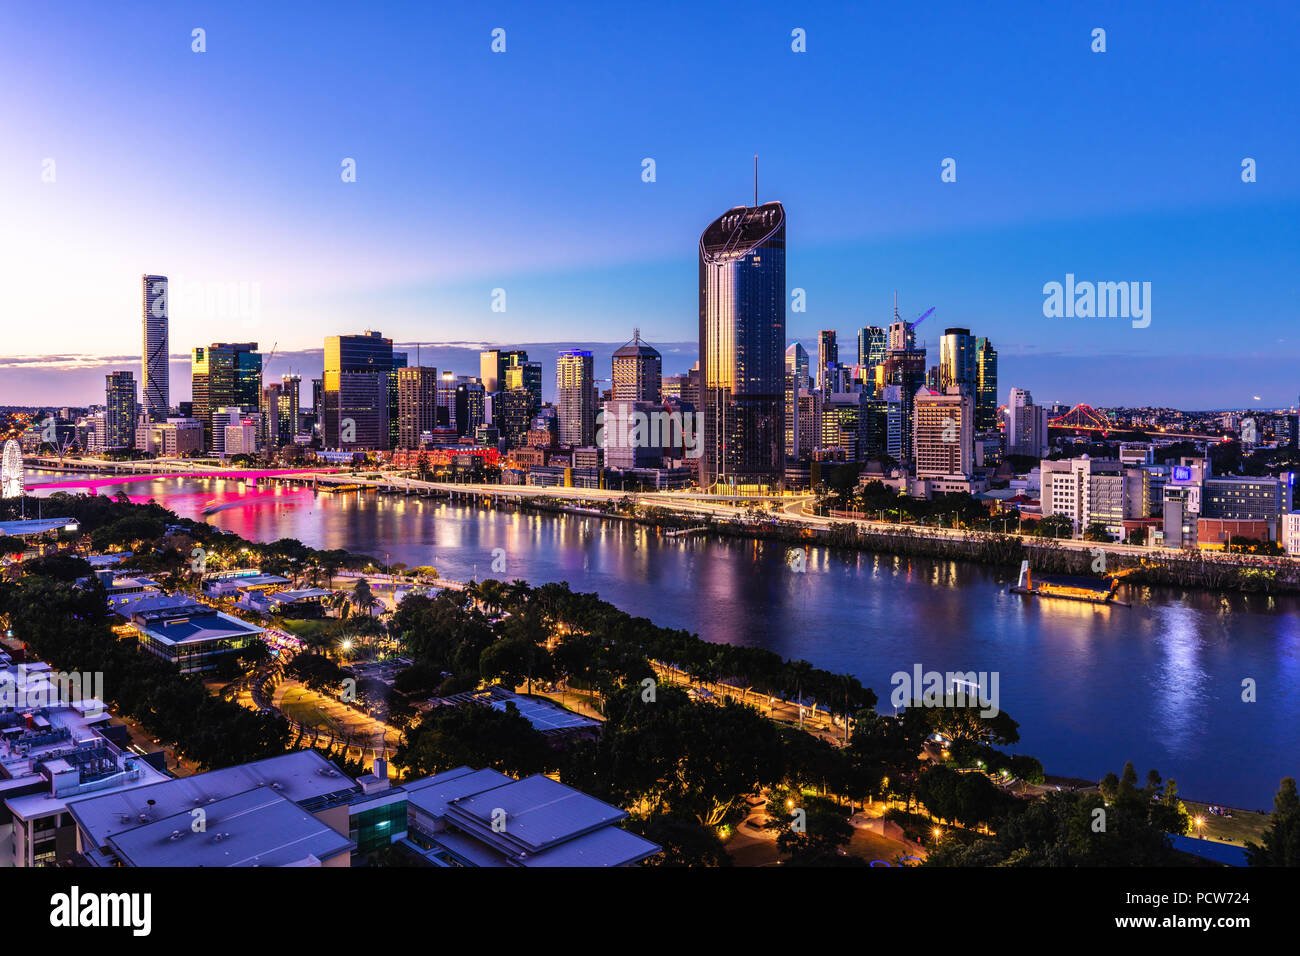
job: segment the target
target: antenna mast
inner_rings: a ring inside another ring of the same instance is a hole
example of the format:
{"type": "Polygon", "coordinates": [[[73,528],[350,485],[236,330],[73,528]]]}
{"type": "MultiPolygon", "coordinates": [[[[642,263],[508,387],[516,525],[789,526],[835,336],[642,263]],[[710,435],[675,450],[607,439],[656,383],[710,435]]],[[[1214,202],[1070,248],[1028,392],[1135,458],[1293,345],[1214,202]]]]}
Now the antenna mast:
{"type": "Polygon", "coordinates": [[[754,196],[755,200],[755,209],[759,208],[758,207],[758,158],[756,154],[754,157],[754,186],[755,192],[754,196]]]}

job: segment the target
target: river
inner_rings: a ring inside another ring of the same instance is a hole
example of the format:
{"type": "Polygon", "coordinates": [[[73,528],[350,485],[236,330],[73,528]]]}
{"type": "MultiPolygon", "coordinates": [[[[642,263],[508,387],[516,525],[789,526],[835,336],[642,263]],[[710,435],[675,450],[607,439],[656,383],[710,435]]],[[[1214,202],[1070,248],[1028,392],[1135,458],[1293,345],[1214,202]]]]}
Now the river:
{"type": "MultiPolygon", "coordinates": [[[[443,501],[282,487],[255,496],[232,480],[166,479],[123,485],[134,501],[154,499],[182,516],[200,519],[209,504],[231,504],[206,520],[256,541],[294,537],[313,547],[368,553],[380,561],[434,565],[445,578],[522,578],[533,584],[562,580],[662,625],[685,628],[710,641],[758,646],[837,672],[850,672],[876,691],[888,713],[892,674],[922,670],[997,673],[1000,707],[1020,723],[1021,743],[1007,750],[1035,755],[1051,773],[1095,780],[1132,759],[1141,779],[1151,767],[1177,780],[1183,796],[1241,807],[1266,810],[1282,776],[1300,776],[1300,599],[1131,588],[1132,609],[1023,598],[1007,593],[1013,571],[954,561],[930,561],[812,548],[801,572],[794,570],[783,546],[702,537],[668,538],[630,524],[586,517],[483,509],[443,501]],[[1243,701],[1247,680],[1254,683],[1254,702],[1243,701]]],[[[29,482],[74,477],[29,473],[29,482]]]]}

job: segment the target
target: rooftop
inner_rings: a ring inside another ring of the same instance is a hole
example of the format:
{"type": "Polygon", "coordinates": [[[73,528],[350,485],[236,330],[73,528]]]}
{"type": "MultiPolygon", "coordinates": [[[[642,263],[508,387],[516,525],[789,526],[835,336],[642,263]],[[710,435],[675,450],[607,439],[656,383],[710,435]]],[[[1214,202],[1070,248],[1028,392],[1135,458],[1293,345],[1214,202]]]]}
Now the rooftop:
{"type": "Polygon", "coordinates": [[[70,517],[56,518],[26,519],[6,521],[0,521],[0,536],[26,537],[38,535],[70,526],[74,528],[79,526],[77,521],[70,517]]]}
{"type": "Polygon", "coordinates": [[[351,850],[351,839],[329,827],[279,793],[263,786],[205,804],[204,832],[193,832],[193,807],[108,837],[108,844],[122,862],[132,866],[168,867],[273,866],[310,865],[351,850]]]}
{"type": "Polygon", "coordinates": [[[337,794],[360,794],[359,786],[318,753],[307,749],[259,761],[159,783],[119,793],[71,801],[68,808],[90,845],[105,846],[113,835],[184,812],[214,804],[230,796],[262,787],[300,805],[314,802],[325,806],[337,794]]]}

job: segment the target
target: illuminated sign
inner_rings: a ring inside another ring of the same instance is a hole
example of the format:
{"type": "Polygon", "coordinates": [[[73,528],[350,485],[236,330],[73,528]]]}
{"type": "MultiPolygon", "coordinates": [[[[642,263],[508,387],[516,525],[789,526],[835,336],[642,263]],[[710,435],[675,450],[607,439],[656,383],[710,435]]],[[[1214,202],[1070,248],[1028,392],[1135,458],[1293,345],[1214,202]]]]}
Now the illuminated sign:
{"type": "Polygon", "coordinates": [[[1173,466],[1173,480],[1176,482],[1186,482],[1192,480],[1192,469],[1187,466],[1173,466]]]}

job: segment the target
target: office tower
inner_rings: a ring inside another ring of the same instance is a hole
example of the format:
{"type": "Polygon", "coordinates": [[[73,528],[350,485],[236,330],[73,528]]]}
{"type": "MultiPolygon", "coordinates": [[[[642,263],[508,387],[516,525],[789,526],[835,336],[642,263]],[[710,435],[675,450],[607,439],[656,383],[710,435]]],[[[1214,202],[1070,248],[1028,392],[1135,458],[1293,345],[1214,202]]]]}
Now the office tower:
{"type": "Polygon", "coordinates": [[[973,474],[974,424],[974,400],[972,395],[960,385],[953,384],[943,393],[921,388],[916,395],[913,418],[913,438],[916,477],[969,477],[973,474]]]}
{"type": "Polygon", "coordinates": [[[404,449],[417,449],[422,447],[427,435],[430,440],[437,425],[437,370],[432,367],[418,366],[398,369],[398,402],[399,430],[398,447],[404,449]]]}
{"type": "Polygon", "coordinates": [[[703,412],[700,365],[698,359],[686,374],[681,390],[681,399],[683,404],[689,404],[693,410],[703,412]]]}
{"type": "Polygon", "coordinates": [[[319,378],[312,378],[312,402],[313,414],[316,415],[319,423],[322,410],[323,396],[323,379],[319,378]]]}
{"type": "Polygon", "coordinates": [[[997,396],[998,392],[997,377],[998,354],[987,337],[977,337],[975,348],[976,363],[975,394],[976,401],[975,424],[977,432],[988,432],[997,428],[997,396]]]}
{"type": "Polygon", "coordinates": [[[261,400],[262,380],[262,355],[256,351],[258,347],[256,342],[244,343],[214,343],[207,347],[200,347],[192,349],[192,391],[193,417],[203,424],[206,448],[215,450],[220,446],[213,432],[213,415],[217,408],[241,406],[248,410],[257,409],[261,400]]]}
{"type": "Polygon", "coordinates": [[[437,424],[440,429],[456,430],[459,434],[456,416],[456,383],[454,373],[445,369],[438,381],[436,393],[437,407],[437,424]]]}
{"type": "Polygon", "coordinates": [[[225,438],[227,428],[241,425],[249,413],[246,408],[239,406],[216,408],[212,413],[211,419],[212,425],[212,444],[208,447],[211,452],[221,457],[225,457],[226,453],[225,438]]]}
{"type": "Polygon", "coordinates": [[[527,352],[522,350],[513,350],[502,354],[503,362],[500,390],[525,389],[531,397],[531,414],[536,414],[542,403],[541,393],[542,389],[542,367],[540,362],[529,362],[527,352]]]}
{"type": "Polygon", "coordinates": [[[559,429],[559,442],[575,446],[592,446],[595,441],[595,423],[596,407],[593,376],[594,372],[592,352],[583,350],[561,351],[557,359],[556,400],[559,429]]]}
{"type": "Polygon", "coordinates": [[[809,378],[809,357],[807,352],[799,342],[794,342],[787,347],[785,353],[786,372],[794,372],[796,388],[803,389],[812,387],[809,378]]]}
{"type": "Polygon", "coordinates": [[[1040,457],[1047,452],[1049,446],[1048,423],[1048,411],[1046,407],[1035,405],[1028,390],[1011,388],[1006,413],[1006,445],[1008,454],[1040,457]]]}
{"type": "Polygon", "coordinates": [[[455,415],[457,434],[463,437],[468,436],[472,438],[478,427],[485,422],[485,389],[479,380],[471,376],[461,376],[457,382],[455,390],[455,415]]]}
{"type": "Polygon", "coordinates": [[[502,390],[505,364],[502,351],[497,349],[480,351],[480,379],[487,394],[502,390]]]}
{"type": "Polygon", "coordinates": [[[136,389],[133,374],[129,371],[118,371],[106,375],[103,450],[134,449],[136,424],[136,389]]]}
{"type": "Polygon", "coordinates": [[[899,425],[897,434],[891,433],[889,454],[904,465],[912,461],[913,443],[912,439],[914,402],[917,391],[926,384],[926,350],[922,348],[907,348],[888,351],[884,366],[883,380],[886,387],[898,387],[899,425]]]}
{"type": "Polygon", "coordinates": [[[403,352],[392,352],[392,364],[388,376],[388,421],[389,425],[388,442],[387,448],[393,448],[397,446],[399,421],[398,412],[397,389],[397,371],[408,366],[407,353],[403,352]]]}
{"type": "Polygon", "coordinates": [[[974,391],[976,383],[976,368],[975,339],[966,328],[947,328],[940,340],[938,389],[945,392],[953,385],[960,385],[974,391]]]}
{"type": "Polygon", "coordinates": [[[801,460],[809,458],[814,450],[821,447],[823,423],[823,395],[815,389],[799,388],[798,393],[797,444],[798,456],[801,460]]]}
{"type": "Polygon", "coordinates": [[[169,355],[167,277],[158,275],[142,275],[142,402],[144,413],[150,421],[159,422],[167,420],[170,407],[169,378],[169,355]]]}
{"type": "Polygon", "coordinates": [[[493,412],[499,423],[499,433],[509,447],[524,446],[534,413],[531,394],[527,389],[520,388],[506,390],[498,393],[493,403],[493,412]]]}
{"type": "Polygon", "coordinates": [[[890,323],[888,331],[888,351],[897,351],[914,349],[916,345],[915,331],[911,324],[901,319],[895,303],[894,321],[890,323]]]}
{"type": "Polygon", "coordinates": [[[836,334],[835,330],[823,330],[818,333],[818,359],[816,387],[826,394],[828,390],[826,378],[828,366],[839,362],[836,334]]]}
{"type": "Polygon", "coordinates": [[[614,399],[603,406],[600,435],[604,466],[615,469],[658,468],[662,466],[665,452],[663,442],[672,440],[671,430],[657,424],[665,414],[657,402],[623,400],[614,399]]]}
{"type": "Polygon", "coordinates": [[[392,341],[374,330],[358,335],[331,336],[325,339],[323,395],[324,411],[322,439],[327,448],[346,450],[385,450],[390,440],[390,379],[394,379],[392,341]]]}
{"type": "Polygon", "coordinates": [[[300,410],[300,392],[301,378],[298,374],[282,374],[281,383],[282,387],[279,402],[279,429],[281,445],[292,443],[299,430],[300,410]]]}
{"type": "Polygon", "coordinates": [[[682,400],[682,392],[686,377],[683,373],[677,375],[665,376],[661,377],[661,397],[664,402],[678,402],[682,400]]]}
{"type": "Polygon", "coordinates": [[[262,390],[259,410],[261,417],[261,429],[260,442],[262,447],[271,448],[278,447],[282,443],[280,439],[279,416],[280,402],[283,391],[282,383],[271,382],[264,386],[262,390]]]}
{"type": "Polygon", "coordinates": [[[839,447],[844,449],[848,460],[859,461],[865,458],[868,433],[868,396],[863,392],[840,392],[827,395],[823,406],[822,429],[822,447],[839,447]]]}
{"type": "Polygon", "coordinates": [[[777,486],[784,476],[785,241],[785,212],[779,201],[751,207],[735,206],[706,227],[699,241],[699,334],[701,397],[704,416],[703,451],[700,460],[700,486],[706,489],[721,483],[737,491],[777,486]]]}
{"type": "Polygon", "coordinates": [[[661,401],[662,391],[662,357],[658,351],[642,342],[639,337],[639,329],[634,329],[634,339],[614,352],[612,358],[612,400],[617,401],[646,402],[657,403],[661,401]]]}
{"type": "Polygon", "coordinates": [[[870,369],[883,363],[888,349],[888,335],[885,329],[877,326],[867,326],[858,331],[858,365],[870,369]]]}

